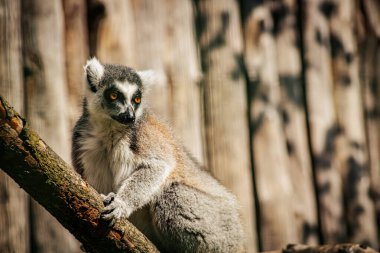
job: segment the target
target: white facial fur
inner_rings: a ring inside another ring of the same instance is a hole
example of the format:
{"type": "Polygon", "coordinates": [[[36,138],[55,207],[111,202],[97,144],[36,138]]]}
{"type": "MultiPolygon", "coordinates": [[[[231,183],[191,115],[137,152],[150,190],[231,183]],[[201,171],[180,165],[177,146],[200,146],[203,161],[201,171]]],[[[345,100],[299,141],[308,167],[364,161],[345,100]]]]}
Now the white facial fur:
{"type": "Polygon", "coordinates": [[[129,106],[131,103],[131,99],[132,101],[133,96],[138,89],[138,87],[136,84],[132,84],[127,82],[123,82],[115,81],[115,85],[118,89],[119,91],[123,93],[124,97],[125,97],[128,104],[129,106]]]}
{"type": "MultiPolygon", "coordinates": [[[[132,102],[133,96],[138,89],[138,87],[136,84],[132,84],[126,81],[127,82],[123,82],[115,81],[115,85],[118,89],[121,93],[122,92],[126,100],[127,104],[128,105],[132,105],[132,102]]],[[[144,103],[145,105],[144,100],[140,105],[135,112],[136,118],[139,118],[141,115],[143,111],[144,103]]],[[[126,108],[127,107],[123,108],[126,109],[126,108]]]]}

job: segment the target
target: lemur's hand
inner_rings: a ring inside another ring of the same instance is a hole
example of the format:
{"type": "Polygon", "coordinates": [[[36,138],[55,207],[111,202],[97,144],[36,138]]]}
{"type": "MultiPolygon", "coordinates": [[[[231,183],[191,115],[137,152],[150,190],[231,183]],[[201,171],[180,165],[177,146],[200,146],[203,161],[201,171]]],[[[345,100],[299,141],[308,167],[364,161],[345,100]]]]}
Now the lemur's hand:
{"type": "Polygon", "coordinates": [[[128,218],[131,214],[133,210],[129,207],[128,206],[125,201],[118,196],[113,192],[111,192],[107,195],[100,194],[103,199],[104,207],[102,211],[101,218],[102,219],[109,222],[109,225],[112,226],[115,224],[116,220],[123,218],[128,218]]]}

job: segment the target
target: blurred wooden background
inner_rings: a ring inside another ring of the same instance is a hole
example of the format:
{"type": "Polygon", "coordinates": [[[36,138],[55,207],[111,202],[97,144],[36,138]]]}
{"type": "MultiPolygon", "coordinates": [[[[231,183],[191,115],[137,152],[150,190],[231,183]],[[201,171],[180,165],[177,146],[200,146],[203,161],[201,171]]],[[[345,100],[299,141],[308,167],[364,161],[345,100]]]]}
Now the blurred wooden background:
{"type": "MultiPolygon", "coordinates": [[[[82,94],[84,90],[83,65],[90,56],[97,56],[102,62],[123,64],[138,69],[153,69],[164,73],[165,78],[158,80],[150,95],[151,108],[168,121],[189,150],[226,186],[238,197],[247,234],[247,252],[280,249],[288,243],[302,243],[311,244],[347,242],[367,244],[379,250],[380,206],[380,2],[376,0],[108,0],[0,0],[0,93],[14,105],[57,153],[70,163],[70,132],[81,111],[82,94]]],[[[29,253],[69,253],[80,252],[78,242],[35,202],[1,171],[0,176],[0,252],[29,253]]]]}

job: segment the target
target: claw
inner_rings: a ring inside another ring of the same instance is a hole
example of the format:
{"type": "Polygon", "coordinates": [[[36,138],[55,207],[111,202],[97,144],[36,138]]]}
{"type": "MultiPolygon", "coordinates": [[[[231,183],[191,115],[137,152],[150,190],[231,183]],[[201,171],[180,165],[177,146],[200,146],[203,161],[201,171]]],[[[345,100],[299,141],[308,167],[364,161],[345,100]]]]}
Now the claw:
{"type": "Polygon", "coordinates": [[[113,226],[116,222],[119,219],[123,217],[128,218],[129,216],[132,212],[131,208],[129,208],[123,200],[117,197],[115,193],[112,192],[107,195],[101,195],[103,199],[104,207],[102,211],[101,212],[100,218],[105,221],[109,222],[109,226],[113,226]]]}

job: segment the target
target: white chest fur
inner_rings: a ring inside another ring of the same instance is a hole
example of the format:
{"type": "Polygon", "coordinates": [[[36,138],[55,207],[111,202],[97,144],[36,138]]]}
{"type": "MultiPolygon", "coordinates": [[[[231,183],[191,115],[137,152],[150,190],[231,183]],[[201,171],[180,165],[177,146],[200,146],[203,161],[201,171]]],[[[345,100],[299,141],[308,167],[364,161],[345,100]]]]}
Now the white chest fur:
{"type": "Polygon", "coordinates": [[[87,181],[100,193],[107,194],[112,191],[116,193],[120,185],[133,171],[136,166],[136,156],[130,149],[130,141],[128,135],[124,132],[104,128],[102,129],[91,129],[86,135],[86,137],[81,140],[81,159],[84,169],[83,174],[87,181]]]}

